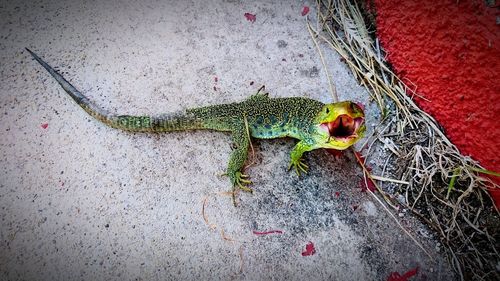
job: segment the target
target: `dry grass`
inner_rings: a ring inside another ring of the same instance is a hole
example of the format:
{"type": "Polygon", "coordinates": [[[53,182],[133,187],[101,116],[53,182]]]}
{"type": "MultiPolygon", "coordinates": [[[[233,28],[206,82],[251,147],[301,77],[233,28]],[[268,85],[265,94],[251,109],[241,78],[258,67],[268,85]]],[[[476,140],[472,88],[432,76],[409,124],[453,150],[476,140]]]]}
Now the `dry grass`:
{"type": "Polygon", "coordinates": [[[434,231],[446,247],[450,262],[462,280],[500,280],[500,276],[495,267],[500,260],[499,250],[500,226],[499,214],[488,193],[488,189],[500,187],[483,175],[488,172],[471,158],[461,155],[456,147],[449,141],[433,118],[419,108],[412,99],[417,93],[394,74],[384,58],[384,53],[367,24],[367,18],[355,1],[341,0],[319,0],[317,4],[318,18],[315,29],[308,25],[310,31],[316,39],[338,52],[359,82],[367,88],[372,98],[378,105],[382,113],[380,124],[367,142],[368,149],[364,153],[365,158],[369,158],[371,145],[379,141],[385,144],[392,153],[390,159],[395,162],[400,169],[392,172],[399,177],[390,184],[395,188],[388,190],[379,190],[383,198],[389,206],[407,208],[413,212],[434,231]],[[404,196],[404,200],[394,200],[398,194],[404,196]]]}

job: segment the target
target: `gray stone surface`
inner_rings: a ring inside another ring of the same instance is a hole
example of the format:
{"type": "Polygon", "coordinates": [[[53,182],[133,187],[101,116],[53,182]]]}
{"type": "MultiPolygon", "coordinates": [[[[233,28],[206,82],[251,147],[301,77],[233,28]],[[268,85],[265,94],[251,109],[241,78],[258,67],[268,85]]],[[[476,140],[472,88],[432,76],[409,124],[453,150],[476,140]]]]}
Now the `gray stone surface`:
{"type": "MultiPolygon", "coordinates": [[[[264,84],[273,97],[305,96],[325,102],[332,101],[323,67],[300,12],[307,2],[225,1],[33,1],[21,3],[14,1],[0,4],[0,115],[0,280],[221,280],[386,280],[391,271],[404,272],[416,266],[421,267],[417,280],[443,280],[451,277],[445,262],[436,252],[436,241],[418,233],[426,230],[408,216],[402,218],[403,223],[437,259],[432,261],[402,232],[374,199],[359,189],[361,171],[350,151],[338,159],[320,149],[307,155],[310,173],[301,179],[287,171],[288,155],[295,141],[289,139],[254,142],[255,154],[247,171],[254,182],[254,195],[240,194],[240,205],[235,209],[226,193],[230,188],[228,179],[222,176],[230,153],[230,137],[224,133],[204,131],[163,134],[133,134],[109,128],[92,119],[72,102],[54,80],[23,49],[28,46],[55,67],[90,99],[107,110],[123,114],[157,114],[203,105],[243,100],[264,84]],[[309,241],[315,244],[316,254],[309,256],[301,255],[309,241]],[[243,17],[246,12],[257,15],[253,24],[243,17]],[[283,232],[264,235],[254,234],[271,230],[283,232]],[[201,214],[205,201],[205,217],[201,214]]],[[[378,113],[368,94],[358,85],[334,52],[324,49],[326,60],[341,99],[355,100],[366,105],[369,124],[376,124],[378,113]]]]}

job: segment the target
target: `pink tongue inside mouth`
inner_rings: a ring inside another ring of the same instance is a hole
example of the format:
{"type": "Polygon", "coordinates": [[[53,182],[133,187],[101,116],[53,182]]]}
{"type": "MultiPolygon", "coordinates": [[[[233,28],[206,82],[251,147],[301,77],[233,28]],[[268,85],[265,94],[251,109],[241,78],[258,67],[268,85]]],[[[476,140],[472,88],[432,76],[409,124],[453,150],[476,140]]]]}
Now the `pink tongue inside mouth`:
{"type": "Polygon", "coordinates": [[[354,119],[349,116],[345,115],[341,115],[333,122],[331,122],[327,124],[329,131],[330,135],[335,137],[342,138],[348,137],[352,136],[355,132],[356,127],[356,123],[354,119]]]}

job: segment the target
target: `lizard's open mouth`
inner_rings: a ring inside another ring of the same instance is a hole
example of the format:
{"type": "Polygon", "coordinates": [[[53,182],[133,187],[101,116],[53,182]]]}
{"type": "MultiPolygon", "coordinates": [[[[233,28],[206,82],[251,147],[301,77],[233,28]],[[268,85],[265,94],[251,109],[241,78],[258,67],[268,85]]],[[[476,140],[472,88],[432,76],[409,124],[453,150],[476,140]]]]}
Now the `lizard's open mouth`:
{"type": "Polygon", "coordinates": [[[333,137],[338,140],[347,140],[358,137],[358,131],[362,126],[364,122],[364,118],[362,117],[353,118],[346,114],[344,114],[337,117],[335,121],[321,124],[327,126],[330,137],[333,137]]]}

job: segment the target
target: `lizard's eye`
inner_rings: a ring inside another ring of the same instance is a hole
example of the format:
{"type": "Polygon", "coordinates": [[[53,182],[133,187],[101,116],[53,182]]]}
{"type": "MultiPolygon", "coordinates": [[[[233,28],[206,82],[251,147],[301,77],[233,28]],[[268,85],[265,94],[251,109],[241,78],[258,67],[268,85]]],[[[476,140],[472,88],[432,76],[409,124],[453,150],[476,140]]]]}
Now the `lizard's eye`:
{"type": "Polygon", "coordinates": [[[325,113],[328,114],[329,114],[330,111],[329,108],[326,108],[325,113]]]}

